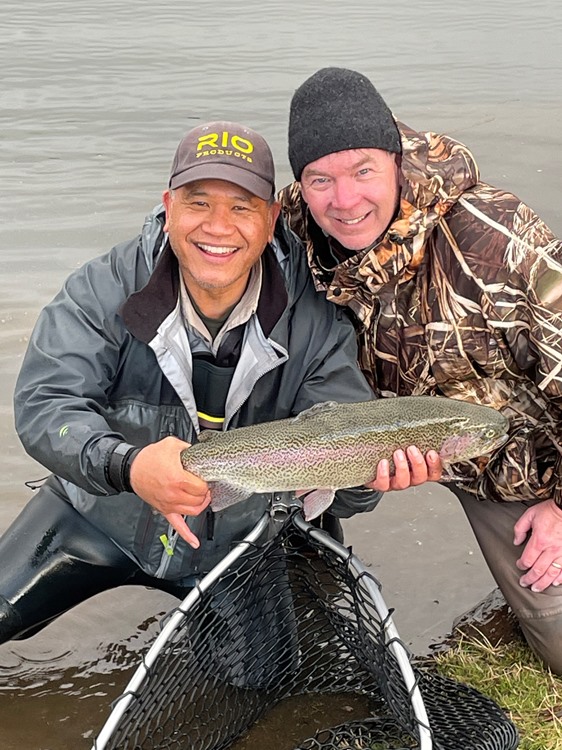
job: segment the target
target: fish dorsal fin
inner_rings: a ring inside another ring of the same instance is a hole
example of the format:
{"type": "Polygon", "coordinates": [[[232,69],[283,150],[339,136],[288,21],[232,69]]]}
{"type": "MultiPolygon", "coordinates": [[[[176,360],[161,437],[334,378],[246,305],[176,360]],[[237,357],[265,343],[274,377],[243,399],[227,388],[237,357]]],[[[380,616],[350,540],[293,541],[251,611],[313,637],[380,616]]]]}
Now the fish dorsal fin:
{"type": "Polygon", "coordinates": [[[320,414],[329,412],[331,410],[335,407],[339,406],[338,402],[332,401],[328,401],[315,404],[311,407],[305,410],[304,410],[294,417],[294,421],[301,421],[320,414]]]}
{"type": "Polygon", "coordinates": [[[217,437],[221,433],[217,430],[205,429],[199,434],[198,438],[198,442],[202,443],[207,442],[217,437]]]}

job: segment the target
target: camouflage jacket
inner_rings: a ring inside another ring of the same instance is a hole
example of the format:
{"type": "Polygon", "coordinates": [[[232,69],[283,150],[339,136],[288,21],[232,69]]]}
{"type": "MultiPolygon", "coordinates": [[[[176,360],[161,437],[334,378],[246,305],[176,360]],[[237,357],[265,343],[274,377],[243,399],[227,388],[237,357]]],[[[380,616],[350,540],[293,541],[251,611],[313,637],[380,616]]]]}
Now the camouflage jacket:
{"type": "Polygon", "coordinates": [[[456,465],[454,473],[472,493],[499,501],[554,498],[562,506],[562,244],[532,210],[512,194],[482,183],[471,151],[452,138],[432,133],[417,133],[398,122],[402,139],[401,190],[398,214],[380,240],[328,270],[324,266],[331,240],[318,228],[303,201],[298,183],[287,186],[280,194],[287,223],[306,243],[309,264],[318,290],[324,290],[329,300],[353,310],[360,347],[360,364],[373,389],[381,396],[435,394],[492,405],[510,417],[510,439],[494,459],[456,465]]]}

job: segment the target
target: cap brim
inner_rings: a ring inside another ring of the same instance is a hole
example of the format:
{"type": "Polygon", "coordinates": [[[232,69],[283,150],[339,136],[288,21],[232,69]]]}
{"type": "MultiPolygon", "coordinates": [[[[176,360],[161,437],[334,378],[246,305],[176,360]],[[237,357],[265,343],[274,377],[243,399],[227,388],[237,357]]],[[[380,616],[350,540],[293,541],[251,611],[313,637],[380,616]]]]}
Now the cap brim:
{"type": "Polygon", "coordinates": [[[245,169],[229,164],[198,164],[170,177],[169,188],[174,189],[198,180],[209,179],[217,179],[226,181],[242,187],[263,200],[270,200],[274,193],[274,185],[267,180],[245,169]]]}

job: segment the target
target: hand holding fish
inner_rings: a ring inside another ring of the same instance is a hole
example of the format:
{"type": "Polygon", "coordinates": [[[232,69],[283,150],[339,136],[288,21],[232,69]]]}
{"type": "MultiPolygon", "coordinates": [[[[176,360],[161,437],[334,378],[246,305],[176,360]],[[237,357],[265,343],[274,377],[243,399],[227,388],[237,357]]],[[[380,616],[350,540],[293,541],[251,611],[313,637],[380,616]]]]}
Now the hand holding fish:
{"type": "Polygon", "coordinates": [[[562,515],[562,511],[553,500],[546,500],[528,508],[514,526],[514,544],[519,545],[526,541],[525,548],[517,563],[518,569],[526,571],[520,579],[521,586],[530,587],[535,592],[541,592],[554,583],[562,583],[562,515]],[[530,531],[530,536],[526,542],[527,536],[530,531]]]}
{"type": "Polygon", "coordinates": [[[182,538],[194,548],[199,547],[199,541],[189,528],[182,515],[196,516],[206,508],[212,499],[206,482],[193,474],[184,470],[179,460],[180,452],[189,447],[189,444],[174,437],[167,437],[142,449],[133,462],[131,468],[130,479],[133,490],[142,499],[163,515],[182,538]]]}
{"type": "Polygon", "coordinates": [[[400,449],[393,452],[393,459],[395,470],[391,475],[389,460],[381,459],[377,466],[377,471],[375,479],[364,486],[382,492],[406,489],[413,486],[417,486],[429,481],[437,481],[441,478],[443,467],[439,454],[434,450],[428,451],[425,457],[420,449],[415,446],[409,446],[406,451],[400,449]]]}

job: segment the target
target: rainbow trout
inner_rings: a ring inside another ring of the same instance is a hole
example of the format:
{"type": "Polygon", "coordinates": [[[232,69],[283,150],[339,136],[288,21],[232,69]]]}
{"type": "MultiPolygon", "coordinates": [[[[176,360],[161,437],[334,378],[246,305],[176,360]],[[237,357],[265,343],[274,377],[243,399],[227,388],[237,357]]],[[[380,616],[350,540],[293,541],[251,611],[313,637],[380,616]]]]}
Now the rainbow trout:
{"type": "Polygon", "coordinates": [[[248,498],[251,494],[292,491],[299,496],[312,489],[303,500],[304,515],[309,520],[324,512],[333,500],[336,489],[360,486],[375,479],[377,463],[384,458],[391,460],[394,450],[415,444],[424,454],[431,449],[436,450],[445,465],[482,456],[491,452],[507,439],[508,419],[492,408],[442,397],[410,396],[355,403],[321,402],[292,418],[247,426],[223,432],[203,431],[199,442],[180,452],[183,468],[208,481],[212,495],[211,509],[219,510],[248,498]]]}

